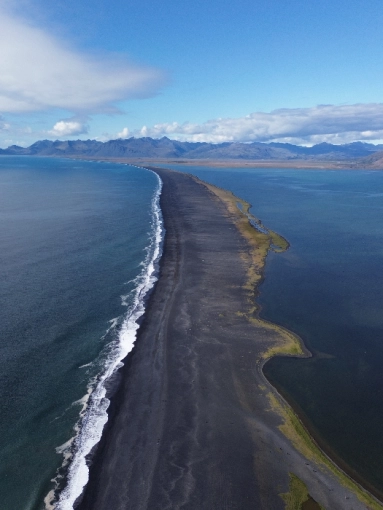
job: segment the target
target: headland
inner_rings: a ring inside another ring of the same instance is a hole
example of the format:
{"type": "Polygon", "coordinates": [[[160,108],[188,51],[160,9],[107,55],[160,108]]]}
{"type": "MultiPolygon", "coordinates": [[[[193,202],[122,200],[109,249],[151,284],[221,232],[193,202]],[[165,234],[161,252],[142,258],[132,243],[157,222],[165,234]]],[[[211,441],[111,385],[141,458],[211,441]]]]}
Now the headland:
{"type": "Polygon", "coordinates": [[[255,299],[268,250],[286,250],[286,241],[250,216],[248,204],[224,190],[208,185],[189,175],[152,167],[163,181],[161,205],[166,233],[158,283],[150,297],[134,348],[121,370],[121,383],[111,402],[108,422],[90,470],[90,479],[78,508],[82,510],[145,510],[184,509],[188,510],[281,509],[379,509],[382,505],[336,468],[316,446],[295,415],[263,375],[262,367],[269,357],[278,354],[305,356],[309,354],[295,334],[259,319],[255,299]]]}

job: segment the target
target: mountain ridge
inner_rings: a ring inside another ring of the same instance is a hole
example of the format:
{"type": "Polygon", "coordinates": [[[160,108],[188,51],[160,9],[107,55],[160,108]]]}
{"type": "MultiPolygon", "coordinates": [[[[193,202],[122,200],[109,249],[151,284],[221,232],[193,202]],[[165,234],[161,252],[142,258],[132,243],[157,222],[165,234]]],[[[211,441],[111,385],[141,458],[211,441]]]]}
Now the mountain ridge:
{"type": "Polygon", "coordinates": [[[210,159],[215,160],[226,159],[249,160],[295,160],[345,161],[360,158],[371,159],[375,162],[380,159],[373,156],[383,150],[383,144],[375,145],[363,142],[357,142],[341,145],[335,145],[324,142],[311,147],[299,146],[287,143],[281,143],[273,142],[269,143],[257,142],[246,143],[236,142],[225,142],[216,144],[205,142],[183,142],[167,138],[155,139],[149,137],[137,138],[132,137],[127,139],[119,139],[102,142],[95,140],[72,140],[60,141],[40,140],[25,148],[15,145],[0,150],[0,155],[65,156],[71,156],[119,158],[161,158],[210,159]]]}

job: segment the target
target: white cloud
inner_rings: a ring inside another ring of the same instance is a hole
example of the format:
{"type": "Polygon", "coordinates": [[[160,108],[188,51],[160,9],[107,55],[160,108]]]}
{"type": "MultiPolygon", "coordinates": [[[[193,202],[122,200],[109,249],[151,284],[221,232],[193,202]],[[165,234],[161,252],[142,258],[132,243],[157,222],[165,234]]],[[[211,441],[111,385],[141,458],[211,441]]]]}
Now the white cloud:
{"type": "Polygon", "coordinates": [[[77,135],[83,134],[88,132],[87,126],[80,122],[73,120],[61,120],[54,125],[53,129],[48,132],[49,135],[54,136],[61,137],[77,135]]]}
{"type": "Polygon", "coordinates": [[[142,66],[135,65],[117,57],[95,57],[76,51],[42,29],[34,27],[12,15],[4,7],[5,3],[1,1],[0,10],[0,112],[25,112],[46,110],[56,108],[77,112],[90,112],[113,111],[117,101],[133,98],[152,96],[164,82],[164,75],[160,71],[142,66]]]}
{"type": "Polygon", "coordinates": [[[346,143],[358,140],[374,140],[381,139],[383,135],[383,103],[335,106],[337,105],[321,105],[310,108],[282,109],[276,110],[269,113],[256,112],[241,118],[220,118],[207,121],[201,124],[195,124],[188,122],[181,124],[176,122],[170,123],[157,124],[152,127],[143,126],[143,128],[134,132],[134,136],[149,136],[155,138],[166,136],[181,140],[218,143],[230,141],[247,142],[257,141],[262,142],[280,141],[301,144],[313,144],[325,141],[333,143],[346,143]]]}
{"type": "Polygon", "coordinates": [[[130,132],[128,128],[126,127],[124,127],[121,132],[117,133],[117,138],[120,138],[125,139],[129,137],[130,132]]]}

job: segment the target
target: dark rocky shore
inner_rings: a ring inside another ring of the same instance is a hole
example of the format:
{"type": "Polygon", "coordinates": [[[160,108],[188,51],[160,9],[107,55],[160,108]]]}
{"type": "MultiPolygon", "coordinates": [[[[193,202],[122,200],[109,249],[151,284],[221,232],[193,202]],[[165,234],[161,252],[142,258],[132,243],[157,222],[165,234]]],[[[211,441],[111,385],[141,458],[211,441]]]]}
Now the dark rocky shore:
{"type": "Polygon", "coordinates": [[[159,280],[150,298],[134,349],[121,370],[121,384],[111,403],[108,422],[90,470],[90,479],[78,508],[82,510],[155,510],[175,509],[196,510],[266,510],[291,508],[281,496],[291,491],[291,473],[305,483],[311,496],[305,509],[319,509],[317,502],[327,509],[369,509],[325,467],[304,456],[280,430],[283,418],[270,404],[269,392],[275,392],[265,381],[259,363],[260,356],[275,339],[277,332],[251,324],[241,312],[249,307],[246,290],[247,268],[241,253],[248,251],[249,247],[223,202],[203,185],[188,175],[156,168],[163,182],[161,203],[166,233],[159,280]]]}

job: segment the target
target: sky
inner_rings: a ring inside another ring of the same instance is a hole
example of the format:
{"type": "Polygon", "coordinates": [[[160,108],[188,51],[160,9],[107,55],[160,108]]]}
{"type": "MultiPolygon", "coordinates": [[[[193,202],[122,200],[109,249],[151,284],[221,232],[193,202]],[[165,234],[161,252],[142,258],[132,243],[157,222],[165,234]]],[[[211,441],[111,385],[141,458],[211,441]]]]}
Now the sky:
{"type": "Polygon", "coordinates": [[[383,0],[288,0],[208,0],[95,0],[88,2],[73,0],[0,0],[0,148],[14,144],[28,146],[38,140],[94,139],[103,140],[145,136],[207,142],[287,142],[305,146],[325,142],[338,144],[359,141],[381,143],[383,137],[383,0]]]}

